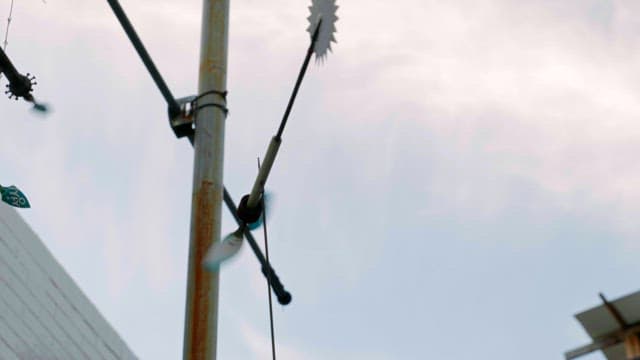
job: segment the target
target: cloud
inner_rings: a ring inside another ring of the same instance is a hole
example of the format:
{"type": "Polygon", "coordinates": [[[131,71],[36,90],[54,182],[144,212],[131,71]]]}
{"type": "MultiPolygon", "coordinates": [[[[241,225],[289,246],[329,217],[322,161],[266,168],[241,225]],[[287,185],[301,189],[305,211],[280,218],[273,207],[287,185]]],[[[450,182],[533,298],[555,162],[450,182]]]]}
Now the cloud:
{"type": "Polygon", "coordinates": [[[639,139],[637,92],[637,57],[630,46],[637,36],[629,31],[636,22],[627,17],[630,2],[550,3],[521,4],[509,0],[476,4],[462,2],[443,4],[411,2],[411,11],[404,16],[391,16],[393,4],[362,6],[353,3],[342,8],[344,18],[357,13],[381,29],[375,32],[357,31],[358,23],[346,21],[342,24],[339,40],[341,54],[334,61],[335,74],[347,74],[324,95],[332,109],[340,109],[344,117],[353,120],[340,125],[344,131],[356,132],[362,125],[394,121],[423,139],[422,143],[404,138],[394,144],[396,155],[385,163],[409,162],[430,187],[415,199],[434,209],[450,208],[451,214],[463,210],[470,216],[507,211],[517,192],[511,185],[524,178],[550,194],[551,205],[581,213],[586,201],[591,209],[600,208],[599,216],[623,229],[631,227],[626,219],[638,210],[637,172],[633,166],[636,143],[639,139]]]}

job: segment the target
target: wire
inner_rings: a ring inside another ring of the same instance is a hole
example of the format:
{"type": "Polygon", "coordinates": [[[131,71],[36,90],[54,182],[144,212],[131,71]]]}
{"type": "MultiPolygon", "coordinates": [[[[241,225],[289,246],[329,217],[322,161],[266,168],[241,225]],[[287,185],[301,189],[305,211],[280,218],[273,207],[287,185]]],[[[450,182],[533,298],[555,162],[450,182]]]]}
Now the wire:
{"type": "MultiPolygon", "coordinates": [[[[8,38],[9,30],[12,19],[12,15],[14,4],[14,0],[11,0],[10,7],[9,15],[7,19],[7,25],[5,30],[3,46],[3,51],[6,50],[8,43],[8,38]]],[[[1,80],[3,74],[1,70],[0,73],[0,78],[1,80]]]]}
{"type": "Polygon", "coordinates": [[[10,9],[9,15],[7,19],[7,26],[5,32],[4,40],[3,45],[3,50],[6,50],[8,43],[8,38],[9,30],[12,19],[12,15],[14,4],[14,0],[11,0],[10,9]]]}
{"type": "MultiPolygon", "coordinates": [[[[273,360],[276,360],[275,340],[274,331],[273,310],[272,301],[272,297],[270,289],[271,287],[271,272],[267,277],[267,286],[269,309],[270,328],[271,334],[271,338],[272,356],[273,360]]],[[[264,239],[265,253],[267,265],[270,265],[269,258],[267,225],[265,200],[264,193],[264,189],[263,189],[261,198],[263,211],[262,215],[263,217],[263,225],[264,239]]],[[[258,169],[260,169],[260,160],[258,157],[258,169]]]]}

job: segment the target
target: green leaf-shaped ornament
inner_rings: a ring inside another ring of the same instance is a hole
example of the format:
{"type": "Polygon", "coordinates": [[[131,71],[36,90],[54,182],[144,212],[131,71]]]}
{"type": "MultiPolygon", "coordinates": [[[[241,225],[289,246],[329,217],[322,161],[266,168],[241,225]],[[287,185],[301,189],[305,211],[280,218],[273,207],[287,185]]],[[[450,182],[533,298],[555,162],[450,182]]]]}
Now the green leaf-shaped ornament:
{"type": "Polygon", "coordinates": [[[2,198],[2,201],[14,207],[23,208],[30,208],[30,204],[25,195],[16,187],[12,185],[7,187],[0,186],[0,194],[2,198]]]}

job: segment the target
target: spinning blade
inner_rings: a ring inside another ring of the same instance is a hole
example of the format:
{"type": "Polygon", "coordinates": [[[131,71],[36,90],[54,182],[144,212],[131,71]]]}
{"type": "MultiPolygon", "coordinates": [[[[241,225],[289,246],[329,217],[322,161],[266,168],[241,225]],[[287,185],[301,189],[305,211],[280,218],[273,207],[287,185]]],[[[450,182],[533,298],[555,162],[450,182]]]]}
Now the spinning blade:
{"type": "Polygon", "coordinates": [[[203,262],[203,264],[208,270],[213,271],[217,270],[221,263],[237,254],[241,248],[243,241],[244,228],[239,228],[238,230],[224,237],[222,241],[213,244],[208,251],[203,262]]]}
{"type": "Polygon", "coordinates": [[[44,113],[48,113],[50,109],[48,104],[44,103],[38,102],[35,100],[34,99],[32,110],[35,112],[44,113]]]}
{"type": "Polygon", "coordinates": [[[324,60],[328,51],[332,51],[331,46],[331,42],[337,43],[335,38],[336,28],[335,24],[338,19],[336,14],[338,7],[335,3],[335,0],[312,0],[312,4],[309,8],[311,14],[308,16],[309,24],[307,31],[312,35],[321,18],[322,20],[321,28],[319,31],[318,37],[314,47],[314,51],[316,55],[316,60],[324,60]]]}
{"type": "MultiPolygon", "coordinates": [[[[227,235],[219,242],[212,245],[208,251],[203,264],[208,270],[216,270],[225,261],[236,255],[240,250],[244,241],[244,234],[246,229],[253,230],[258,228],[263,225],[263,216],[260,216],[258,220],[252,223],[242,225],[233,232],[227,235]]],[[[263,194],[265,207],[269,207],[268,202],[274,197],[269,193],[263,194]]]]}

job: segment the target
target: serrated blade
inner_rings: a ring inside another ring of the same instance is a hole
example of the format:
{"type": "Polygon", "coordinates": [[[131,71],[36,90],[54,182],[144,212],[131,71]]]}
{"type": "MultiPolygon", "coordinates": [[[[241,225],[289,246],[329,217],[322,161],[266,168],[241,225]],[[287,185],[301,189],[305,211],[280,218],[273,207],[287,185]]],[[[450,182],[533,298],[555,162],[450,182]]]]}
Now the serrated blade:
{"type": "Polygon", "coordinates": [[[338,43],[335,39],[336,27],[335,23],[337,22],[338,18],[336,14],[338,7],[335,2],[335,0],[312,0],[312,5],[309,6],[310,14],[308,18],[309,24],[307,30],[312,36],[321,18],[322,22],[314,48],[314,52],[316,56],[316,60],[324,60],[328,53],[328,51],[332,51],[331,46],[331,42],[338,43]]]}

